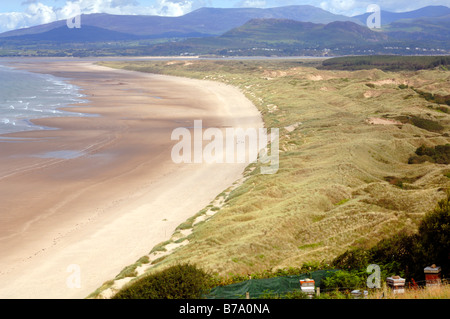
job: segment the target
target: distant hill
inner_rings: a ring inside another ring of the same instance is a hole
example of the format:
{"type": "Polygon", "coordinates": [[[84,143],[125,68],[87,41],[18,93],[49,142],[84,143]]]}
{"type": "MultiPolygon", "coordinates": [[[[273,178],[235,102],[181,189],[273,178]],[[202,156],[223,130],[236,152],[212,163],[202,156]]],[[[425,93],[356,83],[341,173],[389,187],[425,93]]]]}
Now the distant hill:
{"type": "Polygon", "coordinates": [[[426,43],[428,41],[450,41],[450,14],[445,16],[429,18],[407,19],[396,21],[385,27],[385,32],[393,39],[397,39],[413,41],[422,41],[422,43],[426,43]]]}
{"type": "MultiPolygon", "coordinates": [[[[260,18],[266,18],[289,19],[297,21],[320,23],[327,23],[335,21],[351,21],[359,23],[357,19],[340,15],[336,15],[316,7],[305,5],[300,6],[290,6],[264,9],[254,8],[202,8],[182,16],[176,17],[125,15],[95,14],[82,15],[81,19],[82,27],[95,27],[117,32],[141,36],[146,37],[151,36],[154,38],[165,38],[169,35],[177,37],[188,37],[192,34],[203,35],[203,36],[220,35],[234,28],[241,26],[251,19],[260,18]]],[[[33,27],[11,31],[0,34],[0,38],[44,33],[66,25],[66,20],[33,27]]]]}
{"type": "Polygon", "coordinates": [[[328,24],[319,24],[282,19],[253,19],[242,26],[234,29],[218,37],[209,38],[193,39],[175,43],[166,43],[155,46],[152,50],[155,54],[174,54],[185,51],[194,52],[200,54],[225,54],[241,52],[248,55],[261,54],[260,50],[265,50],[268,54],[272,52],[287,55],[303,50],[320,50],[339,47],[343,49],[347,47],[361,46],[365,44],[384,43],[388,38],[385,34],[373,31],[366,27],[347,21],[332,22],[328,24]]]}
{"type": "Polygon", "coordinates": [[[341,57],[329,59],[323,62],[321,67],[318,69],[329,70],[345,70],[352,71],[356,70],[379,69],[385,71],[397,71],[408,70],[413,71],[438,68],[447,69],[450,65],[450,56],[384,56],[380,55],[378,56],[363,56],[341,57]]]}
{"type": "Polygon", "coordinates": [[[30,43],[37,42],[55,42],[64,43],[75,42],[79,43],[86,42],[124,41],[135,40],[140,38],[139,36],[113,31],[91,26],[84,26],[79,29],[76,28],[70,29],[66,26],[62,26],[39,34],[31,34],[9,37],[10,40],[14,41],[26,41],[30,43]]]}
{"type": "Polygon", "coordinates": [[[304,55],[318,56],[391,54],[410,55],[443,55],[450,54],[450,8],[442,6],[431,6],[405,13],[382,13],[382,21],[391,23],[373,31],[366,26],[364,15],[352,18],[333,14],[324,10],[310,6],[287,6],[276,8],[263,9],[251,8],[233,8],[229,9],[203,8],[179,17],[139,16],[99,14],[83,15],[81,19],[81,29],[68,29],[65,20],[35,27],[7,32],[0,35],[0,56],[56,56],[191,55],[246,55],[281,56],[304,55]]]}
{"type": "MultiPolygon", "coordinates": [[[[399,20],[408,19],[428,18],[439,17],[450,15],[450,8],[443,6],[428,6],[423,8],[412,11],[398,13],[386,11],[381,10],[381,22],[382,26],[390,24],[399,20]]],[[[368,17],[373,13],[364,13],[366,14],[359,15],[352,17],[358,20],[362,23],[366,24],[368,17]]]]}
{"type": "Polygon", "coordinates": [[[368,41],[380,41],[388,39],[385,35],[372,31],[366,27],[350,22],[343,22],[339,21],[326,24],[320,24],[300,22],[283,19],[254,19],[242,26],[232,30],[219,37],[219,41],[227,39],[243,42],[248,41],[253,43],[258,41],[265,42],[286,42],[291,43],[296,42],[311,46],[328,47],[339,44],[355,44],[368,41]]]}

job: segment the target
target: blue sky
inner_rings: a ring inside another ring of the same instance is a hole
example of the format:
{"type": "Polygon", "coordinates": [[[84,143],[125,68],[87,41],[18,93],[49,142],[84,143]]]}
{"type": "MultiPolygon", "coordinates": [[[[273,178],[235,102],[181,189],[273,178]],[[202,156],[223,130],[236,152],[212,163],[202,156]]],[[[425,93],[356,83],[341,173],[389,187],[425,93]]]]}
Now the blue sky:
{"type": "Polygon", "coordinates": [[[219,7],[223,8],[240,7],[257,7],[262,8],[289,5],[312,5],[337,14],[343,14],[349,16],[364,13],[369,4],[378,4],[382,10],[397,12],[409,11],[430,5],[444,5],[450,7],[450,0],[371,0],[322,0],[316,1],[306,0],[192,0],[0,0],[0,32],[36,25],[69,18],[81,13],[139,14],[150,15],[178,16],[185,14],[201,7],[219,7]]]}

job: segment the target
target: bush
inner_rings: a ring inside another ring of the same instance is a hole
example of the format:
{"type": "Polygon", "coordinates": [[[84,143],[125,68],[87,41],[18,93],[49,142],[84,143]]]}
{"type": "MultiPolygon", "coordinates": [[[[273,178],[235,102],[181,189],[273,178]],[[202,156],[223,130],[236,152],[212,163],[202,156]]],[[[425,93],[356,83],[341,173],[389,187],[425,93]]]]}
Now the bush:
{"type": "Polygon", "coordinates": [[[437,122],[436,121],[420,118],[421,117],[412,116],[411,118],[411,122],[414,126],[433,132],[439,132],[441,131],[445,128],[437,122]]]}
{"type": "Polygon", "coordinates": [[[408,161],[408,164],[421,164],[426,162],[435,163],[435,162],[432,157],[424,155],[420,156],[414,155],[410,157],[408,161]]]}
{"type": "Polygon", "coordinates": [[[433,163],[444,164],[450,164],[450,143],[445,145],[439,145],[435,147],[428,147],[422,146],[418,148],[415,152],[417,156],[413,156],[409,158],[408,163],[411,164],[418,164],[422,163],[426,161],[433,163]]]}
{"type": "Polygon", "coordinates": [[[187,264],[173,266],[161,272],[144,277],[134,282],[117,293],[113,299],[199,299],[210,287],[210,275],[194,266],[187,264]]]}
{"type": "Polygon", "coordinates": [[[365,268],[369,265],[369,261],[370,255],[368,251],[360,248],[349,250],[344,253],[333,260],[332,265],[340,269],[361,269],[365,268]]]}
{"type": "Polygon", "coordinates": [[[408,235],[401,233],[381,241],[369,250],[372,262],[381,266],[385,276],[398,275],[418,280],[424,277],[422,264],[426,263],[421,245],[420,244],[420,239],[418,235],[408,235]]]}
{"type": "Polygon", "coordinates": [[[321,282],[321,290],[333,290],[337,289],[342,290],[352,290],[367,286],[366,285],[367,278],[364,274],[358,273],[354,271],[350,272],[340,270],[336,272],[332,275],[323,279],[321,282]]]}

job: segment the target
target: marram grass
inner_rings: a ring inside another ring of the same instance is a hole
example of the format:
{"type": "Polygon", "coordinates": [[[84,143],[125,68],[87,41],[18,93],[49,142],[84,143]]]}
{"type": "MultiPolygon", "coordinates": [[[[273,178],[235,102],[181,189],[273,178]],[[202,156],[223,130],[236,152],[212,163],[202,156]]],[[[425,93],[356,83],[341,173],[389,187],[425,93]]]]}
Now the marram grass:
{"type": "MultiPolygon", "coordinates": [[[[256,168],[241,185],[227,196],[224,206],[210,219],[195,226],[188,245],[181,247],[153,267],[152,271],[180,263],[194,263],[218,275],[245,274],[271,269],[300,266],[306,262],[331,260],[351,247],[369,247],[397,232],[415,233],[422,217],[435,206],[436,202],[445,196],[445,190],[449,188],[448,166],[429,163],[414,165],[408,164],[408,160],[421,145],[431,147],[449,143],[450,114],[430,110],[428,102],[410,87],[423,91],[449,94],[450,72],[435,70],[390,73],[378,70],[346,71],[326,71],[303,65],[298,61],[190,61],[173,63],[163,62],[108,62],[102,64],[111,67],[219,81],[236,86],[252,101],[262,114],[266,127],[280,127],[280,169],[276,175],[261,175],[256,168]],[[443,130],[428,130],[408,122],[400,125],[374,125],[368,123],[368,119],[394,120],[401,116],[422,118],[442,126],[443,130]],[[392,177],[402,181],[402,187],[389,182],[392,177]]],[[[189,221],[179,228],[192,227],[189,221]]]]}

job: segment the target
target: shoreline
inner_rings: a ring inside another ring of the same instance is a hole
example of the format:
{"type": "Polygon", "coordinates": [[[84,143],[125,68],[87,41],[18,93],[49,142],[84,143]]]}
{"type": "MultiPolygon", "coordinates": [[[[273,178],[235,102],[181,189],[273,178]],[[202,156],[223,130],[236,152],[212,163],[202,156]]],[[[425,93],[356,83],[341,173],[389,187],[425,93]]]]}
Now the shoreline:
{"type": "Polygon", "coordinates": [[[74,62],[55,62],[38,65],[23,63],[14,64],[29,71],[63,77],[81,88],[87,103],[68,108],[77,112],[101,115],[97,118],[51,118],[32,120],[39,125],[44,124],[57,129],[6,134],[7,137],[24,138],[18,143],[2,143],[0,182],[1,210],[9,213],[0,215],[0,298],[85,298],[107,280],[115,277],[125,265],[132,264],[152,247],[169,238],[180,224],[206,206],[222,191],[239,179],[247,164],[226,164],[176,165],[170,161],[170,132],[184,123],[193,123],[193,119],[201,119],[209,126],[262,127],[262,120],[258,111],[237,89],[220,83],[116,70],[78,61],[74,62]],[[80,156],[69,158],[37,158],[30,155],[56,151],[79,152],[80,156]],[[69,288],[70,265],[79,265],[82,288],[69,288]]]}
{"type": "Polygon", "coordinates": [[[34,95],[32,98],[24,87],[21,96],[17,96],[18,101],[3,101],[6,103],[24,103],[27,107],[21,108],[15,104],[9,105],[14,111],[17,107],[27,114],[20,114],[20,117],[5,115],[7,116],[5,124],[13,122],[14,127],[8,127],[0,126],[0,138],[4,138],[4,136],[11,134],[44,130],[51,130],[55,128],[39,126],[33,122],[34,120],[65,117],[75,117],[98,116],[95,114],[85,114],[73,111],[71,109],[86,103],[86,97],[80,93],[80,88],[71,84],[68,78],[55,77],[49,74],[41,73],[41,74],[30,72],[26,69],[14,67],[10,63],[4,62],[0,58],[0,69],[6,69],[6,72],[28,77],[32,75],[42,85],[46,82],[51,82],[50,86],[43,89],[50,95],[54,95],[48,92],[52,91],[58,95],[62,95],[59,99],[54,97],[54,101],[48,101],[54,103],[58,100],[57,104],[48,103],[50,107],[46,107],[43,111],[39,108],[43,106],[40,102],[38,105],[32,104],[30,105],[31,101],[42,101],[34,95]],[[39,111],[41,115],[35,114],[39,111]]]}

